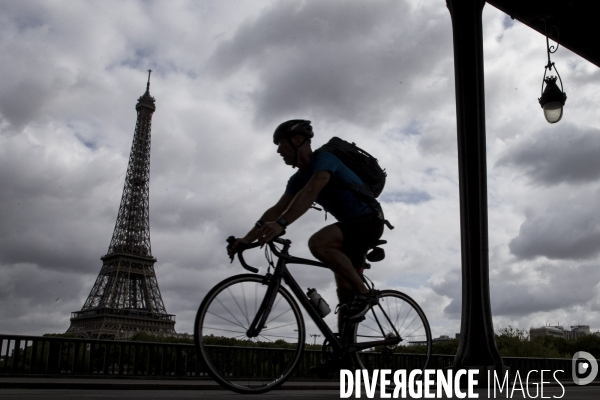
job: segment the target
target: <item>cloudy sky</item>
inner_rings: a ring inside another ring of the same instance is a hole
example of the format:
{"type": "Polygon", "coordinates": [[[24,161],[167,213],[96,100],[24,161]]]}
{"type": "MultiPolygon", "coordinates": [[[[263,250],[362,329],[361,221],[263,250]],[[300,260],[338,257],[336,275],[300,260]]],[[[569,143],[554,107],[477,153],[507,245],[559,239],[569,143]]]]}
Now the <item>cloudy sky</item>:
{"type": "MultiPolygon", "coordinates": [[[[150,197],[151,239],[160,289],[168,312],[177,316],[177,332],[192,332],[195,312],[206,291],[224,277],[243,272],[238,263],[228,264],[224,239],[230,235],[241,236],[282,193],[292,169],[282,163],[270,138],[276,125],[285,120],[299,117],[313,121],[316,147],[335,135],[351,140],[378,157],[388,172],[388,183],[381,198],[387,217],[397,229],[385,232],[387,258],[368,273],[380,288],[397,288],[416,298],[427,312],[435,337],[459,332],[461,293],[457,147],[451,19],[444,1],[407,0],[355,1],[20,1],[0,0],[0,329],[0,333],[36,335],[67,330],[71,312],[80,310],[99,272],[111,238],[119,206],[136,119],[135,104],[146,88],[147,70],[152,68],[151,91],[158,106],[153,118],[150,197]]],[[[600,69],[563,47],[553,56],[568,94],[564,117],[557,125],[547,124],[537,100],[546,61],[545,38],[487,4],[483,13],[486,96],[490,248],[490,285],[495,328],[587,324],[595,331],[600,329],[600,113],[600,69]]],[[[295,254],[308,257],[306,242],[311,233],[327,223],[322,212],[312,210],[288,229],[295,254]]],[[[335,305],[331,272],[295,266],[302,287],[315,287],[335,305]]],[[[264,268],[265,262],[258,253],[249,259],[264,268]]]]}

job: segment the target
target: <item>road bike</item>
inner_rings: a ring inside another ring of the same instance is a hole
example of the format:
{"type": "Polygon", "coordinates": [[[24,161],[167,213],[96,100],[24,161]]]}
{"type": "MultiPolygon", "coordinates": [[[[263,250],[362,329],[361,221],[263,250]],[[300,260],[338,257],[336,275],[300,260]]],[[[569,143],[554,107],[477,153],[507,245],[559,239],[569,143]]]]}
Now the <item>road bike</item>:
{"type": "MultiPolygon", "coordinates": [[[[376,290],[373,283],[363,275],[364,283],[377,294],[378,301],[361,320],[346,323],[339,334],[332,331],[323,319],[318,308],[311,302],[287,268],[288,264],[300,264],[328,268],[323,263],[290,255],[291,240],[279,237],[264,246],[269,267],[265,275],[258,275],[258,269],[247,264],[243,256],[244,251],[261,246],[258,242],[250,244],[238,244],[236,251],[241,265],[254,274],[241,274],[225,279],[210,290],[201,303],[195,321],[194,336],[199,355],[210,374],[221,386],[239,393],[263,393],[278,387],[291,375],[299,362],[305,346],[305,326],[300,304],[324,336],[322,356],[324,361],[343,368],[374,370],[384,368],[426,369],[431,353],[431,332],[426,316],[417,303],[406,294],[393,290],[376,290]],[[399,367],[397,354],[410,345],[425,346],[424,354],[404,358],[399,367]],[[277,257],[276,265],[273,256],[277,257]]],[[[382,249],[377,246],[386,242],[380,241],[371,250],[368,260],[377,261],[382,258],[382,249]]]]}

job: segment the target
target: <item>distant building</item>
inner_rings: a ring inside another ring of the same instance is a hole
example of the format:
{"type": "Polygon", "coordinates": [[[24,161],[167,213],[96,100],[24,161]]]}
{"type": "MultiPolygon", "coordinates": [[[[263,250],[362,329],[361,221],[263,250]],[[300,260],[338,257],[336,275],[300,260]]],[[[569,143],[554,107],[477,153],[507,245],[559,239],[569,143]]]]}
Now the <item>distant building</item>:
{"type": "MultiPolygon", "coordinates": [[[[447,341],[452,340],[449,336],[445,335],[441,335],[441,336],[437,338],[433,338],[432,341],[433,342],[447,341]]],[[[422,346],[427,345],[427,342],[425,341],[411,341],[409,342],[408,342],[410,346],[422,346]]]]}
{"type": "Polygon", "coordinates": [[[577,339],[583,336],[591,334],[590,333],[590,327],[587,325],[577,325],[575,326],[571,326],[571,331],[565,331],[565,339],[577,339]]]}
{"type": "Polygon", "coordinates": [[[530,333],[530,339],[540,336],[550,336],[563,338],[569,340],[573,339],[577,339],[583,336],[590,334],[590,327],[587,325],[579,325],[571,326],[571,330],[565,330],[562,326],[559,325],[555,326],[545,326],[537,328],[530,328],[529,335],[530,333]]]}
{"type": "Polygon", "coordinates": [[[193,339],[194,337],[194,335],[186,332],[184,333],[177,333],[169,335],[167,336],[174,337],[180,339],[193,339]]]}
{"type": "Polygon", "coordinates": [[[550,336],[564,338],[564,328],[561,326],[545,326],[538,328],[530,328],[529,335],[531,340],[535,337],[542,336],[550,336]]]}

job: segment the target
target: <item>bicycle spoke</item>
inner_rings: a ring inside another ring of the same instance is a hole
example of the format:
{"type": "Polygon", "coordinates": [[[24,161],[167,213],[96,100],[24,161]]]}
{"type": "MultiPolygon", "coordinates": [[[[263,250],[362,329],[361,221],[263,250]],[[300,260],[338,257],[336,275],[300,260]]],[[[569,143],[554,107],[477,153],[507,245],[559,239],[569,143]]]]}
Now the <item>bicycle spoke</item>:
{"type": "Polygon", "coordinates": [[[258,335],[267,341],[272,342],[274,341],[265,336],[261,334],[258,335]]]}
{"type": "MultiPolygon", "coordinates": [[[[229,309],[229,308],[224,305],[221,301],[221,300],[217,298],[216,300],[232,317],[237,321],[237,325],[241,327],[245,327],[243,325],[237,318],[229,309]]],[[[215,314],[211,313],[212,314],[220,318],[225,319],[225,318],[215,314]]]]}
{"type": "MultiPolygon", "coordinates": [[[[416,328],[409,334],[402,337],[413,337],[413,334],[418,330],[423,328],[424,327],[420,326],[416,328]]],[[[420,337],[424,335],[422,335],[417,335],[417,337],[420,337]]]]}
{"type": "Polygon", "coordinates": [[[241,286],[242,295],[243,299],[244,307],[245,312],[244,315],[248,324],[248,326],[250,325],[250,321],[248,317],[248,312],[246,300],[245,289],[244,291],[245,286],[243,283],[241,286]]]}
{"type": "MultiPolygon", "coordinates": [[[[386,302],[387,315],[390,315],[391,314],[390,309],[390,302],[386,302]]],[[[385,319],[387,324],[389,325],[390,323],[391,322],[386,319],[388,318],[383,318],[385,319]]],[[[390,328],[394,328],[392,325],[390,328]]]]}
{"type": "Polygon", "coordinates": [[[293,322],[283,325],[271,328],[263,329],[262,332],[271,330],[276,329],[282,328],[288,326],[295,325],[295,322],[293,322]]]}
{"type": "Polygon", "coordinates": [[[376,338],[380,339],[381,337],[380,335],[376,336],[364,335],[365,334],[359,335],[357,333],[357,337],[368,338],[376,338]]]}
{"type": "Polygon", "coordinates": [[[258,310],[258,302],[259,298],[258,293],[258,285],[255,285],[254,287],[255,291],[254,296],[254,314],[255,316],[258,310]]]}
{"type": "Polygon", "coordinates": [[[225,321],[241,327],[245,329],[245,327],[238,322],[238,323],[235,322],[225,318],[225,317],[222,316],[214,313],[210,311],[207,311],[207,313],[212,315],[218,318],[225,320],[225,321]]]}
{"type": "MultiPolygon", "coordinates": [[[[398,326],[398,319],[399,319],[405,304],[406,303],[402,302],[400,310],[396,313],[396,319],[394,323],[395,326],[398,326]]],[[[396,308],[398,307],[396,303],[396,308]]]]}
{"type": "Polygon", "coordinates": [[[279,296],[276,299],[276,300],[273,305],[272,309],[276,309],[276,308],[279,304],[281,302],[282,298],[283,297],[279,296]]]}
{"type": "MultiPolygon", "coordinates": [[[[241,307],[236,298],[231,291],[230,288],[227,288],[228,292],[229,292],[232,299],[238,307],[242,313],[248,323],[249,326],[250,324],[250,322],[247,315],[245,314],[243,309],[241,307]]],[[[240,285],[242,288],[242,293],[243,291],[243,286],[245,285],[240,285]]]]}
{"type": "Polygon", "coordinates": [[[274,321],[280,317],[286,314],[292,310],[286,310],[284,311],[280,314],[273,318],[268,321],[267,325],[268,327],[268,324],[274,321]]]}
{"type": "Polygon", "coordinates": [[[402,337],[405,331],[406,332],[411,326],[418,317],[419,317],[417,313],[407,326],[403,328],[403,330],[401,334],[402,337]]]}
{"type": "Polygon", "coordinates": [[[383,317],[384,317],[390,314],[390,303],[385,301],[385,308],[387,309],[387,313],[379,303],[377,306],[377,308],[375,307],[372,308],[373,314],[375,317],[375,321],[378,324],[382,334],[384,334],[386,331],[389,332],[395,331],[394,325],[392,325],[392,322],[387,318],[379,318],[379,320],[375,314],[379,309],[383,313],[383,317]],[[380,319],[385,320],[382,326],[380,319]]]}
{"type": "Polygon", "coordinates": [[[238,333],[245,336],[246,334],[246,332],[242,332],[233,330],[226,329],[213,327],[204,327],[204,329],[209,329],[217,331],[229,332],[234,333],[238,333]]]}
{"type": "Polygon", "coordinates": [[[377,316],[377,311],[376,313],[377,308],[373,307],[372,309],[371,307],[371,312],[364,315],[366,316],[368,315],[370,320],[375,324],[376,324],[378,329],[373,328],[369,325],[362,325],[367,328],[375,331],[381,333],[381,335],[385,335],[385,330],[383,326],[382,327],[377,316]]]}
{"type": "MultiPolygon", "coordinates": [[[[369,325],[364,325],[363,328],[365,328],[381,334],[381,335],[385,335],[383,334],[385,333],[380,330],[378,330],[374,328],[369,325]]],[[[375,319],[372,319],[374,323],[375,321],[376,323],[375,319]]]]}
{"type": "MultiPolygon", "coordinates": [[[[268,337],[275,338],[281,338],[294,339],[298,339],[295,337],[286,336],[278,335],[268,335],[268,337]]],[[[268,340],[270,340],[265,336],[261,334],[259,336],[263,337],[268,340]]]]}
{"type": "Polygon", "coordinates": [[[406,322],[406,320],[411,311],[410,311],[404,316],[404,320],[403,318],[401,325],[400,323],[399,327],[403,327],[405,322],[406,322]]]}
{"type": "Polygon", "coordinates": [[[246,334],[246,332],[240,331],[236,331],[232,329],[219,328],[215,326],[205,326],[204,329],[209,329],[215,331],[231,332],[234,333],[246,334]]]}

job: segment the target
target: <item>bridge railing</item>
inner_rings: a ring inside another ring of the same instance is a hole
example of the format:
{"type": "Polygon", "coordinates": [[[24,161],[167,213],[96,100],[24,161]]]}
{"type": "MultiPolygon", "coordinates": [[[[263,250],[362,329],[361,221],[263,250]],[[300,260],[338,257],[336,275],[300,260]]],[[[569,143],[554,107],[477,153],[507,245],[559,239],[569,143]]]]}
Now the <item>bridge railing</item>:
{"type": "MultiPolygon", "coordinates": [[[[199,358],[194,345],[189,344],[102,340],[56,337],[40,337],[32,336],[0,335],[0,374],[13,376],[26,375],[109,376],[163,378],[199,378],[208,376],[208,371],[199,358]]],[[[572,359],[552,359],[505,357],[504,362],[513,376],[517,370],[524,381],[529,371],[565,371],[556,375],[559,380],[571,379],[572,359]]],[[[416,354],[396,354],[392,357],[378,353],[362,354],[363,362],[369,366],[381,369],[409,369],[416,368],[422,355],[416,354]]],[[[320,350],[305,350],[292,378],[311,378],[309,368],[321,362],[322,354],[320,350]]],[[[435,369],[445,369],[452,366],[454,359],[453,355],[432,355],[428,368],[435,369]]],[[[226,346],[213,346],[214,351],[231,352],[234,348],[226,346]]],[[[282,351],[278,349],[265,348],[260,350],[266,352],[282,351]]],[[[551,373],[546,373],[544,379],[553,380],[551,373]]],[[[236,348],[235,351],[243,352],[243,348],[236,348]]]]}
{"type": "Polygon", "coordinates": [[[155,343],[85,339],[57,337],[41,337],[0,335],[0,373],[20,375],[45,374],[74,375],[101,375],[158,376],[166,377],[171,376],[204,376],[206,371],[199,367],[194,345],[188,344],[166,343],[155,343]]]}

